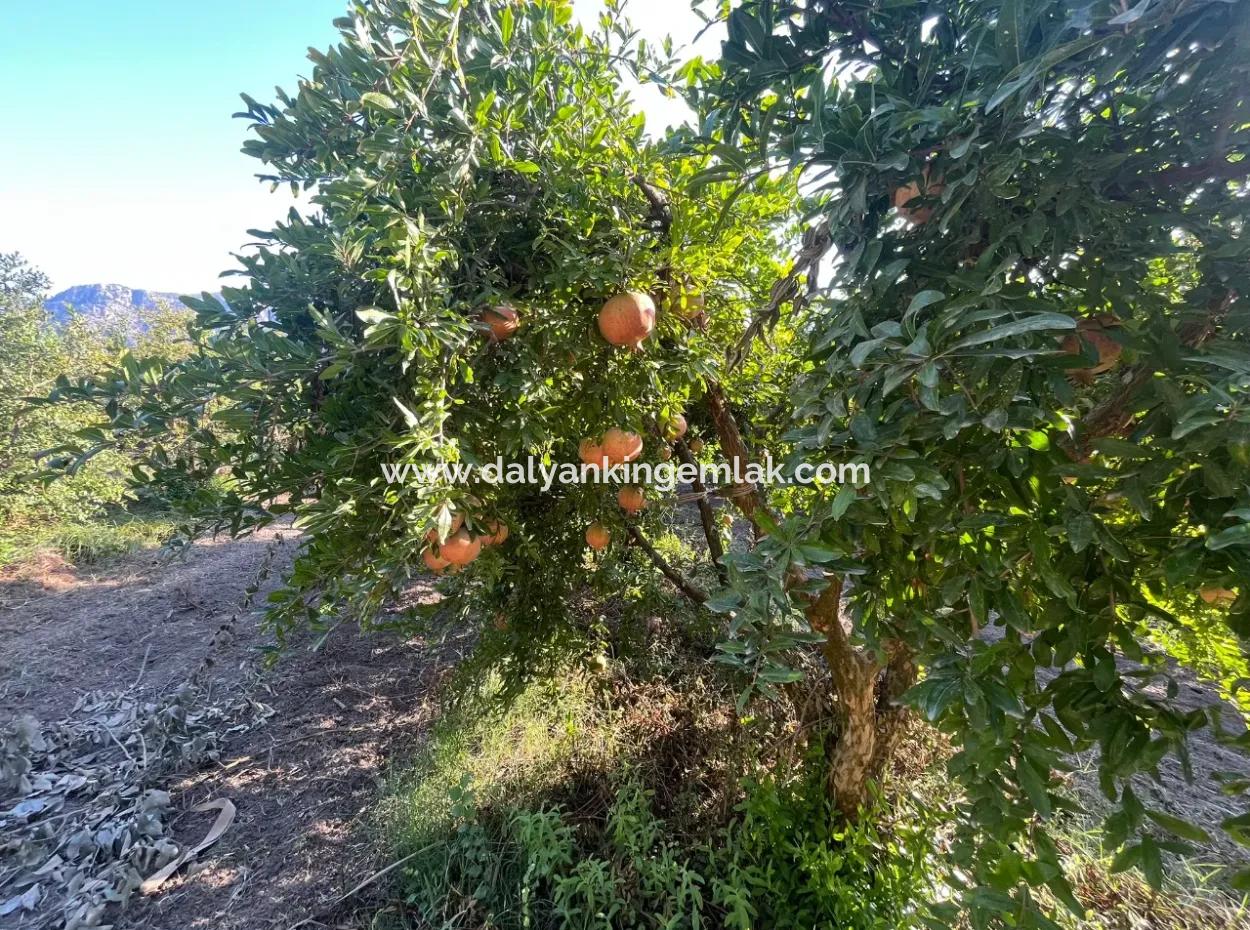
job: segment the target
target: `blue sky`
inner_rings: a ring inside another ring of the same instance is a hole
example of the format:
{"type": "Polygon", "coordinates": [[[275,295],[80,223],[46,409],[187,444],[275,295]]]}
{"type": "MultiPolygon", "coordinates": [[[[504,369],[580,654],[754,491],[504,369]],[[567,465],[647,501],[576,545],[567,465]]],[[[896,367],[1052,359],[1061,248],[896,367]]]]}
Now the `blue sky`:
{"type": "MultiPolygon", "coordinates": [[[[51,276],[55,289],[96,281],[183,292],[217,288],[219,272],[235,265],[229,253],[245,245],[247,228],[263,227],[286,212],[292,202],[289,193],[272,194],[253,178],[260,166],[239,152],[247,124],[230,116],[240,108],[239,91],[270,101],[275,84],[294,90],[297,78],[312,71],[305,50],[332,44],[337,36],[330,22],[346,10],[347,0],[43,0],[37,3],[5,3],[0,48],[0,251],[19,250],[51,276]]],[[[690,35],[697,24],[681,0],[633,0],[628,9],[635,22],[690,35]]],[[[661,123],[672,113],[643,94],[649,112],[661,123]]],[[[580,16],[594,15],[598,0],[574,0],[580,16]]]]}

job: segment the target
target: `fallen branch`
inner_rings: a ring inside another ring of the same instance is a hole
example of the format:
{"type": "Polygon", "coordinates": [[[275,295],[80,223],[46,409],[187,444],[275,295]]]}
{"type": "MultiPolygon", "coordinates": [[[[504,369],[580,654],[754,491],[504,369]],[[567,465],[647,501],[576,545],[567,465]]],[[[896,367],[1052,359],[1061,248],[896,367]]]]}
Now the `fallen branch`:
{"type": "Polygon", "coordinates": [[[434,848],[437,844],[431,844],[398,860],[368,876],[347,892],[336,899],[328,906],[315,914],[305,918],[290,926],[287,930],[292,930],[318,922],[318,917],[326,914],[397,868],[414,858],[434,848]]]}

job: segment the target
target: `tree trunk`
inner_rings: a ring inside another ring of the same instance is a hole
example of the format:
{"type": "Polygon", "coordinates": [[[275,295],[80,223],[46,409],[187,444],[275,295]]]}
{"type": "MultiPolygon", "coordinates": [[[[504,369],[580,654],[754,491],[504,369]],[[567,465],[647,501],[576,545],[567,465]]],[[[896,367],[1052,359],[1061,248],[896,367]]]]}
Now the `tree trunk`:
{"type": "MultiPolygon", "coordinates": [[[[886,645],[887,660],[884,667],[873,655],[853,645],[841,619],[842,578],[832,577],[820,595],[808,603],[805,612],[812,629],[825,637],[822,652],[831,675],[835,710],[839,724],[838,740],[832,749],[826,783],[837,810],[846,818],[854,818],[869,799],[869,782],[880,778],[895,747],[906,710],[897,706],[897,699],[914,683],[916,672],[909,648],[896,640],[886,645]]],[[[726,458],[743,470],[751,457],[720,384],[711,383],[705,396],[726,458]]],[[[734,487],[729,498],[754,526],[757,538],[764,534],[761,517],[772,518],[762,494],[753,484],[743,483],[734,487]]],[[[787,581],[787,585],[807,580],[798,570],[787,581]]]]}
{"type": "Polygon", "coordinates": [[[876,743],[872,765],[872,778],[881,779],[896,748],[910,709],[899,704],[899,698],[916,683],[917,670],[911,650],[906,644],[898,640],[890,640],[886,645],[887,664],[877,684],[875,705],[876,725],[876,743]]]}
{"type": "Polygon", "coordinates": [[[875,669],[871,665],[857,662],[849,675],[843,677],[837,688],[840,728],[830,761],[828,775],[828,790],[837,810],[847,819],[854,818],[869,799],[869,784],[877,776],[873,765],[877,757],[877,718],[874,693],[875,669]]]}
{"type": "Polygon", "coordinates": [[[837,810],[846,818],[853,818],[868,799],[869,783],[874,776],[874,761],[877,757],[877,727],[876,679],[881,668],[871,655],[853,647],[842,623],[840,608],[842,585],[840,579],[833,579],[817,599],[810,604],[806,613],[812,628],[826,636],[822,649],[832,679],[839,730],[829,763],[827,786],[837,810]]]}

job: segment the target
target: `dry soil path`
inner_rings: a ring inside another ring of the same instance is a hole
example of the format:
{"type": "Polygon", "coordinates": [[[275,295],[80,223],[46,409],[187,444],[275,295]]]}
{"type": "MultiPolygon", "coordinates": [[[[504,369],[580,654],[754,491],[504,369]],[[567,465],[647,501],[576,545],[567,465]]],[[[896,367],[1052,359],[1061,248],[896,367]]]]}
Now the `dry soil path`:
{"type": "MultiPolygon", "coordinates": [[[[201,666],[214,694],[236,697],[244,693],[274,711],[262,723],[226,737],[217,761],[163,779],[175,807],[169,829],[178,844],[194,844],[205,834],[215,814],[190,811],[199,802],[226,797],[238,810],[227,834],[152,896],[135,895],[123,910],[110,908],[103,921],[117,927],[150,930],[285,928],[309,918],[306,926],[363,924],[371,903],[366,892],[335,906],[338,899],[381,864],[375,859],[384,846],[365,822],[391,761],[412,750],[433,714],[436,683],[454,662],[462,646],[339,629],[315,652],[298,643],[275,668],[263,670],[261,648],[270,642],[257,608],[240,611],[246,589],[269,559],[275,571],[264,584],[269,589],[290,560],[296,542],[292,532],[271,528],[249,540],[200,542],[173,562],[151,552],[124,559],[90,575],[48,557],[0,580],[0,730],[26,714],[47,722],[74,716],[76,700],[86,693],[134,688],[153,701],[179,687],[201,666]]],[[[0,928],[45,926],[37,913],[0,916],[0,928]]]]}

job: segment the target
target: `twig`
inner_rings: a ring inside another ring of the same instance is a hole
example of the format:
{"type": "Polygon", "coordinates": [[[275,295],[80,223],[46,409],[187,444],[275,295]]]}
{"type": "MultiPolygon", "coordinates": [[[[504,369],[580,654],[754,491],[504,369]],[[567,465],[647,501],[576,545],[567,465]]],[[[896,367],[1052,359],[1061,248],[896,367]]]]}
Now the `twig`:
{"type": "Polygon", "coordinates": [[[136,678],[130,687],[131,690],[137,688],[146,670],[146,666],[149,658],[152,647],[150,643],[145,652],[138,674],[136,678]]]}
{"type": "Polygon", "coordinates": [[[315,914],[305,918],[290,926],[287,930],[295,930],[300,927],[320,922],[317,918],[333,909],[403,864],[435,847],[438,844],[432,844],[405,856],[367,877],[350,890],[336,899],[328,906],[315,914]]]}

